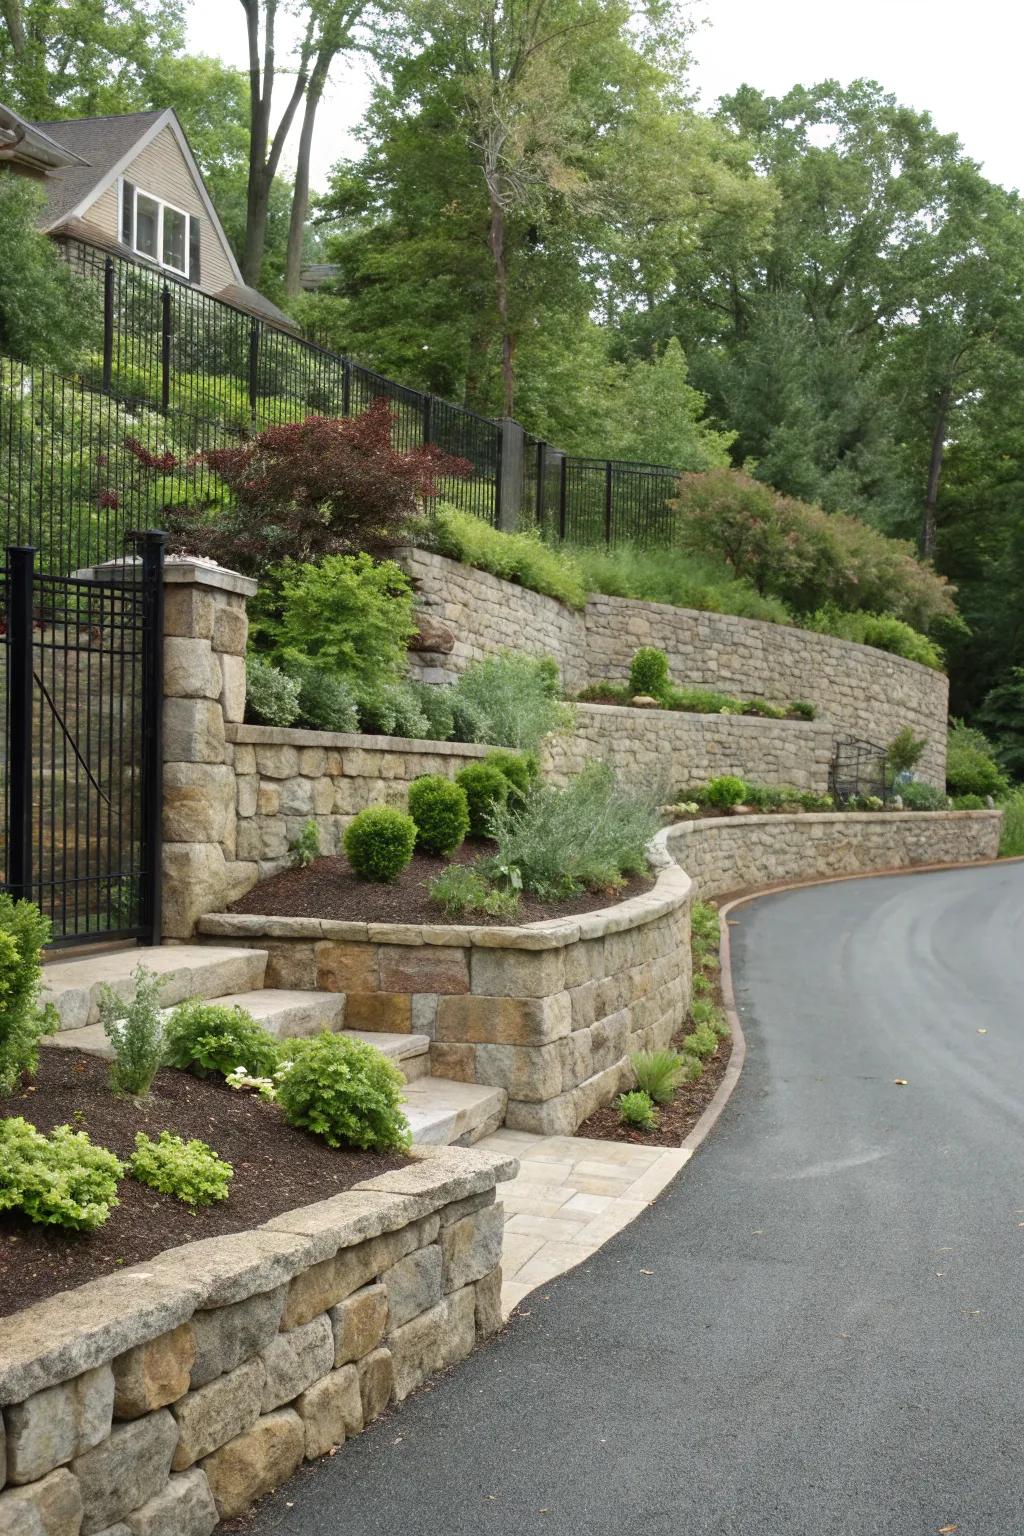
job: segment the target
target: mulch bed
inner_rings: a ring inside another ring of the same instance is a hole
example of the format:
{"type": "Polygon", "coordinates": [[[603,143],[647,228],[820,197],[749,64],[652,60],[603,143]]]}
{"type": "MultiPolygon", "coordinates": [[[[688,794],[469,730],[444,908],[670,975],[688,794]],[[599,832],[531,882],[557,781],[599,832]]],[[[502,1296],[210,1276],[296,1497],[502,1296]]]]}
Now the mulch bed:
{"type": "MultiPolygon", "coordinates": [[[[615,1104],[603,1106],[577,1128],[575,1136],[653,1146],[678,1147],[693,1128],[711,1101],[725,1073],[732,1051],[731,1037],[721,1041],[715,1056],[706,1061],[704,1073],[698,1082],[684,1085],[678,1090],[671,1104],[659,1107],[659,1124],[656,1131],[646,1132],[621,1124],[615,1104]]],[[[681,1049],[682,1035],[690,1030],[687,1024],[671,1042],[675,1049],[681,1049]]]]}
{"type": "MultiPolygon", "coordinates": [[[[598,685],[593,685],[577,698],[578,702],[644,710],[653,713],[676,713],[693,714],[702,712],[696,710],[683,708],[677,705],[638,704],[631,698],[622,698],[611,692],[603,693],[598,685]]],[[[746,718],[762,718],[777,721],[807,721],[807,717],[799,712],[788,711],[783,715],[764,715],[754,707],[735,711],[735,716],[746,718]]]]}
{"type": "Polygon", "coordinates": [[[181,1071],[161,1069],[146,1103],[115,1097],[108,1087],[108,1062],[79,1051],[42,1048],[35,1084],[0,1100],[0,1116],[21,1115],[43,1132],[65,1122],[124,1159],[132,1154],[137,1130],[155,1138],[161,1130],[206,1141],[235,1167],[228,1200],[195,1211],[173,1196],[160,1194],[127,1176],[119,1186],[119,1201],[105,1225],[89,1234],[36,1225],[18,1214],[0,1214],[0,1317],[186,1242],[250,1229],[287,1210],[320,1201],[409,1161],[404,1155],[336,1150],[287,1123],[275,1105],[181,1071]]]}
{"type": "Polygon", "coordinates": [[[655,883],[648,877],[637,877],[616,890],[582,893],[559,902],[545,902],[525,892],[513,917],[489,916],[475,912],[449,917],[428,896],[428,882],[452,863],[472,864],[479,857],[493,853],[495,845],[485,840],[468,840],[449,858],[417,854],[395,882],[386,885],[357,878],[343,855],[322,857],[306,868],[286,870],[259,883],[227,910],[232,912],[278,916],[315,917],[333,920],[446,925],[457,924],[505,926],[593,911],[644,893],[655,883]]]}

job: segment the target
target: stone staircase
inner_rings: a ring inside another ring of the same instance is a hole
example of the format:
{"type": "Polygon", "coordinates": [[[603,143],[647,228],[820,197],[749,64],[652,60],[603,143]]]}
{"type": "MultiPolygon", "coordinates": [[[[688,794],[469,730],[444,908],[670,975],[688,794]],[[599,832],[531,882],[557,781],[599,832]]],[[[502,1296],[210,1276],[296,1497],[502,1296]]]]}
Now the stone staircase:
{"type": "Polygon", "coordinates": [[[193,998],[244,1008],[278,1040],[309,1035],[326,1028],[372,1044],[396,1064],[407,1082],[405,1109],[416,1145],[469,1145],[497,1128],[503,1120],[506,1098],[505,1090],[431,1076],[428,1036],[344,1029],[344,994],[264,988],[267,951],[235,947],[180,944],[143,949],[123,949],[79,958],[49,961],[44,967],[43,1001],[55,1004],[61,1028],[43,1042],[52,1047],[82,1050],[103,1057],[110,1057],[110,1045],[98,1021],[100,990],[105,983],[127,1000],[133,994],[133,973],[139,965],[163,978],[160,998],[166,1014],[177,1003],[193,998]]]}

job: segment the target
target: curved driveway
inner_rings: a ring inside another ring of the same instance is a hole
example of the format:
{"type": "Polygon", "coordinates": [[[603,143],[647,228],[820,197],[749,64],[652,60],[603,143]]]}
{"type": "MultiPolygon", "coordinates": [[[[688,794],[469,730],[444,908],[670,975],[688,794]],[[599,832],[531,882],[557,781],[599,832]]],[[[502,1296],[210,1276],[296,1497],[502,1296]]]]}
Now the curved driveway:
{"type": "Polygon", "coordinates": [[[765,897],[734,912],[732,969],[749,1051],[740,1083],[712,1136],[658,1203],[584,1265],[526,1299],[522,1315],[496,1341],[266,1503],[252,1524],[259,1536],[801,1536],[1021,1535],[1024,1517],[1024,863],[928,875],[849,882],[765,897]]]}

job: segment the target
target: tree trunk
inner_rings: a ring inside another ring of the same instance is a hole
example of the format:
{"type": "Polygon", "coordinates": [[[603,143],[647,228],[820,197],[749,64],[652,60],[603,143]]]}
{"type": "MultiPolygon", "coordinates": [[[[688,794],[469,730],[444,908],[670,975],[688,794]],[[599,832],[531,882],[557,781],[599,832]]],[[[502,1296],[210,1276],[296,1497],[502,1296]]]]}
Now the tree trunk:
{"type": "Polygon", "coordinates": [[[937,506],[944,454],[944,446],[952,395],[951,385],[946,384],[938,396],[932,434],[925,503],[923,511],[921,537],[921,552],[924,558],[934,558],[937,540],[937,506]]]}
{"type": "Polygon", "coordinates": [[[16,59],[21,59],[26,52],[27,42],[22,0],[4,0],[0,10],[7,27],[13,53],[16,59]]]}
{"type": "Polygon", "coordinates": [[[285,291],[288,296],[299,294],[306,219],[309,205],[309,167],[316,116],[326,82],[331,60],[321,52],[314,67],[307,92],[299,143],[287,245],[285,280],[285,291]]]}
{"type": "Polygon", "coordinates": [[[515,387],[514,357],[515,343],[509,319],[509,291],[506,255],[506,233],[503,207],[494,187],[489,185],[491,218],[490,222],[489,243],[494,261],[497,303],[501,332],[501,368],[503,388],[503,414],[510,419],[514,413],[515,387]]]}
{"type": "Polygon", "coordinates": [[[293,91],[271,141],[270,120],[276,70],[274,38],[277,0],[265,0],[264,49],[261,63],[259,48],[259,0],[241,0],[247,23],[250,86],[250,144],[246,233],[242,265],[243,280],[249,285],[258,287],[264,251],[271,187],[298,107],[306,92],[314,23],[312,14],[308,19],[293,91]]]}

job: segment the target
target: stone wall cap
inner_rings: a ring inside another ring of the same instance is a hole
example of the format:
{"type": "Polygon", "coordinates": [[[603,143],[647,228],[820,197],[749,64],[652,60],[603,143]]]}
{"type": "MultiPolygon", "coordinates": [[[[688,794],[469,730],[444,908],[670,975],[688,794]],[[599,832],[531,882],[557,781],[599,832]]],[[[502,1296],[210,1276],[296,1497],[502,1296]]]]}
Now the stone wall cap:
{"type": "Polygon", "coordinates": [[[895,810],[891,811],[857,811],[807,812],[791,814],[753,814],[736,817],[699,818],[675,823],[662,831],[671,840],[694,835],[713,829],[737,829],[778,824],[782,825],[868,823],[888,824],[894,821],[924,823],[957,818],[997,818],[1003,815],[1001,809],[985,809],[973,810],[946,809],[934,811],[895,810]]]}
{"type": "Polygon", "coordinates": [[[247,597],[254,597],[258,590],[258,581],[202,557],[170,555],[165,562],[165,584],[198,585],[217,589],[247,597]]]}
{"type": "Polygon", "coordinates": [[[281,727],[246,724],[226,724],[225,733],[227,741],[240,745],[310,747],[403,753],[419,753],[441,756],[483,758],[498,748],[483,744],[355,733],[346,733],[295,727],[281,727]]]}
{"type": "Polygon", "coordinates": [[[573,706],[584,716],[589,715],[596,719],[612,717],[630,718],[640,715],[658,721],[667,720],[672,721],[680,717],[701,722],[713,721],[719,725],[725,720],[742,722],[744,726],[777,727],[797,727],[820,733],[822,727],[831,730],[827,715],[822,711],[812,720],[790,716],[776,718],[721,711],[714,712],[645,708],[628,705],[580,702],[573,706]]]}

